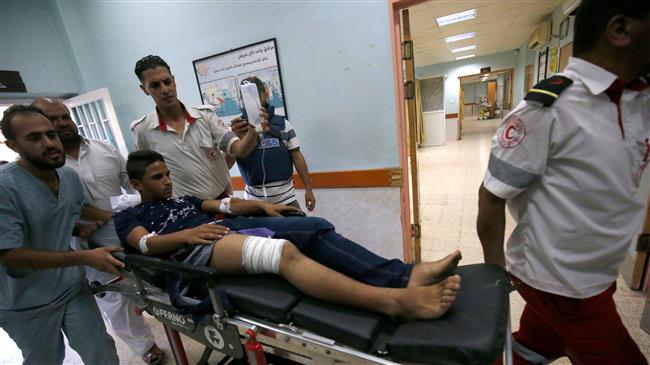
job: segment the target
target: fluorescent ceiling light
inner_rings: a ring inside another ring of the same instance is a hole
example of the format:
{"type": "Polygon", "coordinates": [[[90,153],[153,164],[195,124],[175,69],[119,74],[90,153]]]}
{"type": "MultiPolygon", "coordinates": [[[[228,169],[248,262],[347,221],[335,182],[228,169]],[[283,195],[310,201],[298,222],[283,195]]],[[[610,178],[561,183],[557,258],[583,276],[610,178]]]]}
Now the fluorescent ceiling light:
{"type": "Polygon", "coordinates": [[[466,39],[469,39],[475,37],[476,32],[469,32],[467,33],[461,34],[445,38],[446,43],[449,43],[466,39]]]}
{"type": "Polygon", "coordinates": [[[462,47],[454,49],[451,50],[452,53],[456,53],[465,51],[470,50],[472,50],[476,48],[476,45],[469,45],[471,46],[462,47]]]}
{"type": "Polygon", "coordinates": [[[455,60],[460,60],[469,58],[474,57],[475,57],[475,54],[470,54],[472,55],[467,55],[455,58],[457,59],[455,60]]]}
{"type": "Polygon", "coordinates": [[[445,16],[436,18],[437,23],[440,27],[458,22],[468,20],[474,19],[476,16],[476,9],[471,9],[469,10],[452,14],[445,16]]]}

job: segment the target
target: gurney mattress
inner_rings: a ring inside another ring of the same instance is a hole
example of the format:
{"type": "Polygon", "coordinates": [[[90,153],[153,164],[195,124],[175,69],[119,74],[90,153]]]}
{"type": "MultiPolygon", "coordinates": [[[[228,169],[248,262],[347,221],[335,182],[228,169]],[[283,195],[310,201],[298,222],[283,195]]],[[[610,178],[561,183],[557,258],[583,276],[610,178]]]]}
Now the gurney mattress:
{"type": "Polygon", "coordinates": [[[306,297],[279,277],[270,275],[229,278],[222,281],[221,288],[225,290],[233,307],[240,313],[280,323],[292,323],[296,326],[335,340],[341,344],[366,352],[385,350],[392,361],[433,364],[489,364],[501,355],[506,336],[509,307],[508,301],[509,281],[503,269],[493,265],[477,264],[458,267],[457,272],[462,278],[462,288],[451,310],[442,317],[434,320],[411,322],[404,322],[378,314],[330,304],[306,297]]]}

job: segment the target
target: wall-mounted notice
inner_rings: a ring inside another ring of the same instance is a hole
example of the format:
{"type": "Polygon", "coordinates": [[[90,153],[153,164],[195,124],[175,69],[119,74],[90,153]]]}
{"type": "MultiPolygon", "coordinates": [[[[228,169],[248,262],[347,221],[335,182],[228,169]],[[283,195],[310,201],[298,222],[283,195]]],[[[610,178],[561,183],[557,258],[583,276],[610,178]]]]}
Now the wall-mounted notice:
{"type": "Polygon", "coordinates": [[[240,115],[243,105],[239,88],[241,81],[250,76],[256,76],[265,83],[269,94],[269,103],[275,107],[275,113],[287,116],[276,43],[276,38],[266,40],[217,54],[193,61],[194,68],[198,85],[203,103],[215,106],[217,114],[225,123],[240,115]]]}

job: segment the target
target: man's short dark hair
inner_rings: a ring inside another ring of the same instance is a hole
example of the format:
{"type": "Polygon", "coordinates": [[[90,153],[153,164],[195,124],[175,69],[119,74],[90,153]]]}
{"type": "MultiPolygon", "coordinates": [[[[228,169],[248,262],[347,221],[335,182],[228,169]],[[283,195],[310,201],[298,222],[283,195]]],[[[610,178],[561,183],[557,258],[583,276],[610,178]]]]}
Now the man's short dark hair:
{"type": "Polygon", "coordinates": [[[126,166],[127,173],[130,179],[141,179],[145,172],[147,167],[156,162],[160,161],[165,163],[164,157],[159,153],[155,151],[149,150],[139,150],[141,151],[136,151],[129,154],[126,166]]]}
{"type": "Polygon", "coordinates": [[[152,69],[159,67],[166,67],[171,75],[171,71],[169,65],[160,57],[156,55],[149,55],[144,57],[137,61],[134,72],[138,78],[142,83],[143,79],[143,72],[147,70],[152,69]]]}
{"type": "Polygon", "coordinates": [[[574,43],[573,47],[575,55],[580,55],[591,51],[596,45],[598,41],[603,35],[609,21],[616,15],[622,15],[637,19],[644,19],[650,10],[650,1],[644,0],[583,0],[577,9],[574,26],[574,43]]]}
{"type": "Polygon", "coordinates": [[[7,140],[15,140],[16,136],[12,124],[14,117],[19,114],[23,114],[34,113],[42,115],[49,120],[49,118],[39,108],[29,105],[16,104],[11,106],[4,111],[3,117],[0,123],[0,129],[2,133],[7,140]]]}
{"type": "Polygon", "coordinates": [[[259,94],[263,95],[266,89],[266,85],[259,78],[255,76],[250,76],[242,80],[242,84],[247,81],[248,82],[256,84],[257,89],[259,94]]]}

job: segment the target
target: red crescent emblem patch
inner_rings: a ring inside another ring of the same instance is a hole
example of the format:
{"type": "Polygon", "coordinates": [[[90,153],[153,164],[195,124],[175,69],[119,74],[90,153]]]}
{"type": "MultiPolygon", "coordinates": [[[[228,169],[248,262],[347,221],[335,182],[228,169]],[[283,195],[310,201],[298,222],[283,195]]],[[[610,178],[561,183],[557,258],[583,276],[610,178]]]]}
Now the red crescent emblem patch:
{"type": "Polygon", "coordinates": [[[505,148],[510,148],[514,147],[518,145],[525,139],[526,133],[525,126],[523,122],[518,116],[512,116],[508,118],[505,124],[501,129],[499,133],[498,140],[500,145],[505,148]]]}

